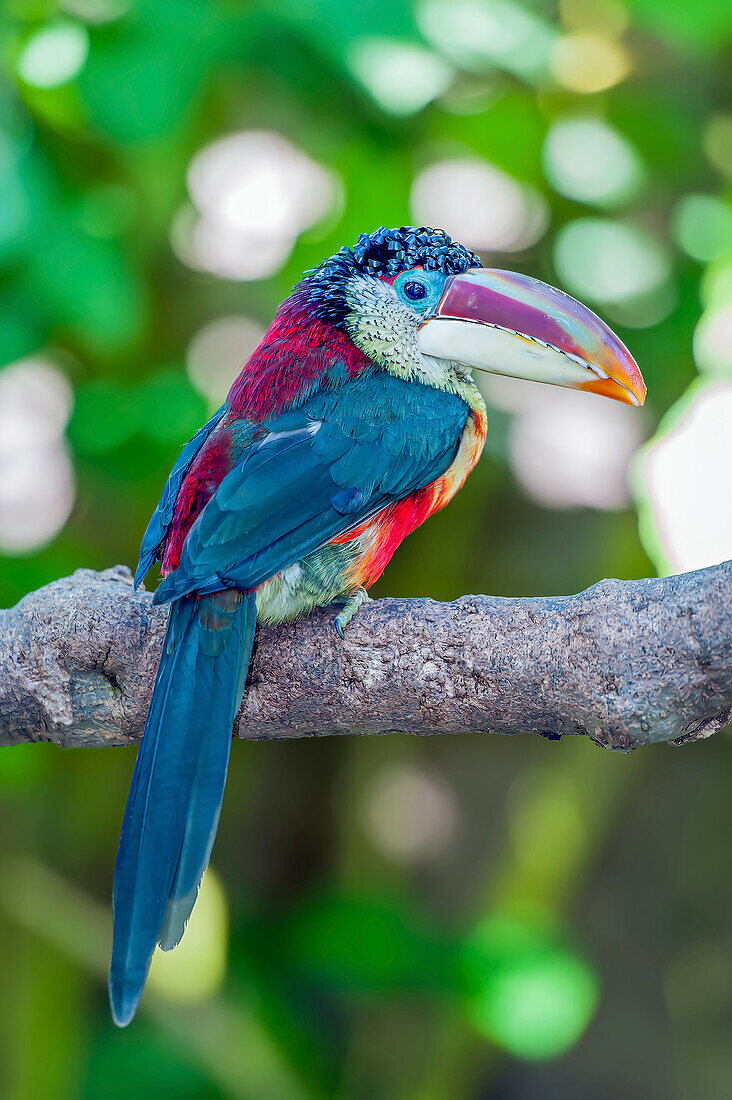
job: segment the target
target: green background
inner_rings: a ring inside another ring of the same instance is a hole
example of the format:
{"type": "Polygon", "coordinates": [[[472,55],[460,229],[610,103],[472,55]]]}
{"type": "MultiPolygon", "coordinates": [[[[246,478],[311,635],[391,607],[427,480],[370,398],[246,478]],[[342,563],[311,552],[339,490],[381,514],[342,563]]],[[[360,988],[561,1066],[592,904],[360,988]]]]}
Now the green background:
{"type": "MultiPolygon", "coordinates": [[[[471,31],[458,42],[458,8],[387,0],[66,0],[8,0],[0,31],[0,365],[0,381],[40,358],[74,389],[68,424],[43,460],[73,472],[73,508],[39,544],[7,544],[0,554],[0,607],[78,567],[134,564],[142,531],[175,455],[211,407],[185,370],[189,343],[209,322],[234,315],[265,325],[302,270],[376,226],[411,223],[410,189],[423,168],[443,159],[488,162],[543,211],[545,230],[512,252],[484,249],[484,262],[527,272],[580,293],[583,240],[623,225],[662,269],[646,296],[591,301],[611,320],[639,360],[650,391],[639,434],[647,438],[708,365],[693,338],[701,317],[732,292],[730,59],[732,8],[715,0],[572,0],[562,4],[483,0],[459,5],[471,31]],[[200,150],[226,135],[253,130],[277,133],[331,175],[329,208],[292,230],[292,249],[265,279],[227,279],[186,266],[173,244],[194,216],[185,174],[200,150]],[[594,172],[584,193],[573,192],[571,164],[552,168],[547,135],[565,118],[599,119],[631,154],[615,190],[594,172]],[[518,36],[515,48],[479,30],[481,13],[518,36]]],[[[134,753],[22,746],[0,753],[0,1095],[9,1100],[116,1097],[411,1100],[621,1098],[719,1100],[732,1079],[732,877],[729,872],[732,764],[728,735],[685,749],[656,746],[622,758],[580,741],[476,737],[353,739],[235,745],[213,867],[182,948],[157,965],[137,1020],[123,1033],[110,1024],[105,986],[113,860],[134,753]]],[[[457,499],[403,545],[374,594],[452,598],[466,592],[520,595],[575,592],[605,576],[641,577],[669,567],[640,472],[634,507],[556,507],[526,490],[511,453],[516,412],[491,404],[486,455],[457,499]]],[[[30,436],[15,441],[0,411],[0,487],[19,486],[30,436]]]]}

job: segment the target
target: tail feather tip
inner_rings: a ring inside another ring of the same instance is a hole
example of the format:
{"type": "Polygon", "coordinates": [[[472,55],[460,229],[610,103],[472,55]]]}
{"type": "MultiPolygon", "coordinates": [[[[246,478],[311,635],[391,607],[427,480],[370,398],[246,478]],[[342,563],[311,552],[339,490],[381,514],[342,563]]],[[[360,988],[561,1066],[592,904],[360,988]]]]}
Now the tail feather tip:
{"type": "Polygon", "coordinates": [[[117,978],[110,974],[109,987],[110,1006],[114,1022],[118,1027],[123,1028],[129,1024],[135,1015],[142,994],[146,973],[137,980],[133,980],[131,975],[124,975],[117,978]]]}

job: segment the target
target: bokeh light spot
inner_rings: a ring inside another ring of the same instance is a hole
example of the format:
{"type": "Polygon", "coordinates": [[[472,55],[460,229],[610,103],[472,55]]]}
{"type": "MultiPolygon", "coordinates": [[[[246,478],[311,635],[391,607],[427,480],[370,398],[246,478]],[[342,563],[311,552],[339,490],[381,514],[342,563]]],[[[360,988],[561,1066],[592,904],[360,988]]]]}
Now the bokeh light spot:
{"type": "Polygon", "coordinates": [[[0,550],[9,553],[24,553],[35,549],[52,539],[64,525],[73,507],[75,492],[73,471],[64,441],[64,430],[72,407],[73,395],[67,380],[55,364],[41,357],[13,363],[0,371],[0,550]]]}
{"type": "Polygon", "coordinates": [[[656,323],[672,309],[675,301],[671,279],[671,263],[668,251],[660,241],[646,232],[633,226],[610,220],[588,218],[575,220],[562,228],[556,238],[553,256],[555,268],[563,284],[578,297],[622,308],[616,310],[616,316],[627,325],[641,327],[656,323]]]}
{"type": "Polygon", "coordinates": [[[387,856],[397,862],[422,862],[440,854],[453,838],[457,827],[458,809],[454,795],[441,779],[420,769],[406,765],[399,765],[383,769],[375,774],[365,788],[362,798],[362,814],[364,830],[374,845],[387,856]]]}
{"type": "Polygon", "coordinates": [[[700,288],[700,297],[705,308],[718,308],[732,302],[732,256],[729,261],[710,264],[703,273],[700,288]]]}
{"type": "Polygon", "coordinates": [[[703,130],[702,140],[704,151],[710,163],[721,172],[732,178],[732,113],[716,113],[709,118],[703,130]]]}
{"type": "Polygon", "coordinates": [[[228,952],[228,912],[226,896],[215,872],[210,866],[204,875],[198,897],[180,944],[174,950],[167,952],[156,950],[150,967],[149,986],[171,1000],[188,1003],[201,1001],[214,995],[222,985],[226,972],[228,952]]]}
{"type": "Polygon", "coordinates": [[[189,266],[235,280],[260,279],[272,274],[288,260],[298,236],[321,220],[333,208],[337,195],[337,181],[332,174],[279,134],[263,131],[245,131],[222,138],[209,145],[196,155],[188,170],[188,188],[198,215],[184,206],[172,226],[173,245],[181,259],[189,266]]]}
{"type": "Polygon", "coordinates": [[[679,246],[691,257],[701,262],[710,262],[724,257],[732,252],[732,207],[722,199],[712,195],[700,194],[691,194],[685,196],[678,201],[672,215],[672,232],[679,246]]]}
{"type": "Polygon", "coordinates": [[[577,201],[607,205],[619,204],[628,200],[636,193],[643,178],[642,162],[635,150],[619,132],[599,118],[567,118],[554,123],[548,133],[543,149],[543,163],[546,179],[557,192],[577,201]]]}
{"type": "Polygon", "coordinates": [[[624,34],[630,23],[630,14],[621,0],[560,0],[560,13],[563,24],[570,30],[599,32],[614,37],[624,34]]]}
{"type": "Polygon", "coordinates": [[[557,1057],[573,1046],[587,1028],[597,1005],[599,990],[596,975],[580,958],[556,943],[545,928],[498,915],[479,924],[464,949],[463,964],[467,995],[465,1003],[467,1016],[478,1032],[517,1057],[539,1060],[557,1057]]]}
{"type": "Polygon", "coordinates": [[[614,39],[594,32],[578,32],[565,35],[557,39],[553,46],[551,60],[552,73],[559,84],[574,92],[590,94],[606,90],[621,82],[630,72],[630,58],[624,46],[614,39]]]}
{"type": "Polygon", "coordinates": [[[513,414],[509,428],[508,449],[511,466],[518,481],[529,496],[545,506],[556,508],[587,507],[610,511],[625,508],[629,502],[628,469],[633,457],[644,440],[646,419],[642,411],[596,396],[495,375],[481,374],[477,380],[489,404],[513,414]]]}
{"type": "Polygon", "coordinates": [[[410,196],[411,209],[415,224],[438,225],[467,246],[477,250],[513,252],[529,247],[541,237],[547,228],[549,216],[548,206],[542,196],[533,188],[517,181],[489,162],[474,157],[440,161],[424,169],[415,179],[410,196]]]}
{"type": "Polygon", "coordinates": [[[729,506],[732,463],[732,380],[696,383],[680,402],[666,414],[655,436],[641,454],[635,482],[641,521],[641,533],[645,547],[660,572],[667,573],[697,569],[732,558],[732,510],[729,506]]]}
{"type": "Polygon", "coordinates": [[[130,10],[133,0],[62,0],[61,7],[70,14],[91,24],[105,24],[120,18],[130,10]]]}
{"type": "Polygon", "coordinates": [[[528,1059],[548,1059],[557,1057],[573,1046],[586,1028],[594,1010],[598,994],[595,976],[580,960],[568,954],[554,953],[541,958],[518,962],[508,971],[496,976],[490,997],[474,1005],[473,1021],[482,1032],[516,1056],[528,1059]]]}
{"type": "Polygon", "coordinates": [[[17,73],[25,83],[41,89],[51,89],[67,83],[76,77],[86,62],[89,50],[89,39],[87,30],[83,25],[69,21],[60,21],[41,28],[27,41],[17,61],[17,73]]]}
{"type": "Polygon", "coordinates": [[[695,360],[700,370],[713,373],[725,373],[732,376],[732,297],[729,302],[718,308],[710,307],[703,314],[694,332],[693,347],[695,360]]]}
{"type": "Polygon", "coordinates": [[[385,37],[369,36],[356,39],[347,52],[347,63],[356,77],[382,109],[394,115],[405,116],[417,113],[431,101],[446,92],[453,79],[453,68],[431,50],[417,43],[385,37]]]}
{"type": "Polygon", "coordinates": [[[198,331],[189,344],[186,354],[186,365],[189,378],[198,391],[204,395],[213,407],[219,406],[224,400],[232,383],[243,365],[261,341],[265,331],[260,323],[248,317],[233,315],[219,318],[211,322],[198,331]]]}
{"type": "Polygon", "coordinates": [[[425,0],[417,7],[417,18],[421,31],[431,43],[457,65],[470,71],[483,72],[495,66],[528,80],[540,79],[548,70],[550,50],[556,34],[555,28],[537,14],[510,0],[425,0]]]}

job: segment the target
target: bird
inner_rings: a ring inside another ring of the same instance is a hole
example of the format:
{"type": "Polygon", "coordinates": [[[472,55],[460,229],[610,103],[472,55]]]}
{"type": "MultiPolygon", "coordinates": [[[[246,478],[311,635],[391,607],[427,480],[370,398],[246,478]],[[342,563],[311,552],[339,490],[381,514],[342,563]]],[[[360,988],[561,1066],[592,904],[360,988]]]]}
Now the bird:
{"type": "Polygon", "coordinates": [[[523,274],[484,267],[476,254],[437,228],[406,226],[365,233],[308,272],[279,307],[270,326],[234,382],[223,405],[181,451],[143,537],[135,581],[138,586],[156,560],[162,577],[152,603],[170,605],[166,634],[123,821],[113,884],[114,930],[108,989],[114,1022],[126,1027],[138,1007],[156,944],[168,951],[181,940],[211,854],[223,797],[234,720],[243,696],[257,623],[276,624],[306,615],[318,606],[343,605],[333,622],[340,637],[405,537],[453,498],[478,460],[486,440],[487,409],[472,373],[474,369],[584,390],[638,406],[647,394],[640,370],[624,344],[592,311],[561,291],[523,274]]]}

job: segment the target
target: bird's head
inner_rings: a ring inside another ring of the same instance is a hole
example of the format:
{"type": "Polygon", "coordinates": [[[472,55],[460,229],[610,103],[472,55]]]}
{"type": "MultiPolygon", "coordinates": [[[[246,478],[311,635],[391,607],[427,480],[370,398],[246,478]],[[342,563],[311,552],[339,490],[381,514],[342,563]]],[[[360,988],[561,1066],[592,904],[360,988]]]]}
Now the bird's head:
{"type": "Polygon", "coordinates": [[[646,390],[639,368],[621,341],[592,311],[561,291],[525,275],[483,267],[478,257],[439,229],[404,227],[362,234],[353,248],[343,248],[307,275],[295,293],[316,317],[341,329],[376,364],[404,377],[438,383],[442,372],[469,368],[585,390],[638,406],[644,403],[646,390]]]}

